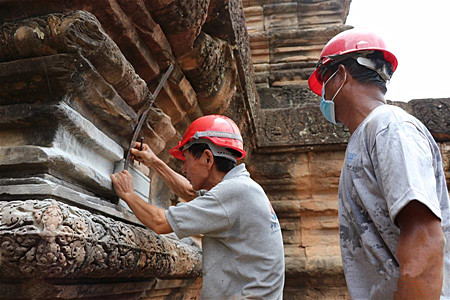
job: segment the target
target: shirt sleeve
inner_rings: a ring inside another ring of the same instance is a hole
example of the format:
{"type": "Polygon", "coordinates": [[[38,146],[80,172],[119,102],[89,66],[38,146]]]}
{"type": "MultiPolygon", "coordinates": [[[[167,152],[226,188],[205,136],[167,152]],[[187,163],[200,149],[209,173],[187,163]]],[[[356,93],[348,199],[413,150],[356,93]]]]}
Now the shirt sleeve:
{"type": "Polygon", "coordinates": [[[181,203],[176,206],[169,207],[169,208],[165,213],[168,221],[175,233],[180,239],[186,237],[201,234],[213,236],[218,236],[230,227],[230,221],[227,213],[220,201],[210,192],[206,192],[203,196],[200,196],[189,202],[185,203],[181,203]]]}
{"type": "Polygon", "coordinates": [[[410,201],[417,200],[429,208],[431,212],[441,219],[441,215],[439,203],[437,198],[435,173],[433,165],[433,157],[430,143],[426,137],[415,125],[410,122],[395,122],[390,124],[387,128],[377,134],[372,156],[375,172],[379,186],[386,200],[391,220],[395,225],[395,219],[398,214],[410,201]]]}

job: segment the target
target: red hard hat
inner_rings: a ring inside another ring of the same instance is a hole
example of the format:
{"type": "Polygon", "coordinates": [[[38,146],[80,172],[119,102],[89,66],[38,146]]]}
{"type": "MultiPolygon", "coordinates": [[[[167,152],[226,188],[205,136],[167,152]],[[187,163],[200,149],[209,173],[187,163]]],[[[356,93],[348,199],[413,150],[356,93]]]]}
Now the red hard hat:
{"type": "Polygon", "coordinates": [[[170,154],[176,158],[181,160],[185,160],[182,149],[185,144],[196,139],[207,139],[216,145],[232,149],[241,154],[241,155],[235,159],[241,159],[245,157],[246,153],[243,149],[243,143],[239,128],[237,126],[230,118],[220,115],[207,115],[197,119],[193,122],[190,125],[185,132],[181,141],[174,147],[169,150],[170,154]]]}
{"type": "Polygon", "coordinates": [[[321,96],[323,83],[317,74],[319,69],[334,59],[329,56],[338,55],[342,55],[350,53],[371,50],[377,50],[382,52],[386,61],[392,65],[392,71],[395,71],[398,63],[396,57],[390,52],[386,48],[384,41],[378,36],[373,33],[352,29],[340,33],[331,39],[325,46],[321,52],[319,62],[315,70],[309,78],[308,83],[311,90],[318,95],[321,96]]]}

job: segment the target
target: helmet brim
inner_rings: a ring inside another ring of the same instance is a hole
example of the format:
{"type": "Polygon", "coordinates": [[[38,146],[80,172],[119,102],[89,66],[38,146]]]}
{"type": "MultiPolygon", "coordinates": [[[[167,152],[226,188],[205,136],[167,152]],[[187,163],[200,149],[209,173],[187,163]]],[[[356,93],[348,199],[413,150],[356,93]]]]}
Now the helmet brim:
{"type": "Polygon", "coordinates": [[[184,156],[183,152],[180,149],[180,147],[182,146],[178,145],[174,147],[170,149],[169,148],[169,153],[177,159],[180,160],[184,161],[187,159],[184,156]]]}
{"type": "Polygon", "coordinates": [[[308,84],[312,92],[313,92],[319,96],[323,95],[322,94],[322,88],[323,82],[319,81],[317,77],[317,75],[318,69],[316,69],[311,75],[308,80],[308,84]]]}

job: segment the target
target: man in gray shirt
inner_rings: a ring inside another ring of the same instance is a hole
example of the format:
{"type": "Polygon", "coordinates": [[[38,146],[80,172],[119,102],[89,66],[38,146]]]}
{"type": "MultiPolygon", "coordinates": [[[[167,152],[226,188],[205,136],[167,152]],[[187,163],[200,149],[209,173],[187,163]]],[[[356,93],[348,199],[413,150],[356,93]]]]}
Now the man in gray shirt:
{"type": "Polygon", "coordinates": [[[332,123],[341,122],[347,126],[352,134],[348,144],[339,185],[339,215],[341,250],[347,284],[351,299],[450,299],[450,222],[449,197],[443,170],[441,154],[432,136],[422,123],[401,109],[387,104],[384,98],[387,82],[398,65],[394,55],[385,49],[384,41],[372,33],[350,30],[339,34],[329,41],[322,51],[316,70],[309,79],[309,86],[317,94],[322,96],[320,108],[325,118],[332,123]]]}
{"type": "Polygon", "coordinates": [[[132,151],[137,160],[154,169],[177,195],[188,202],[173,206],[166,210],[154,206],[140,199],[134,192],[130,174],[126,171],[111,176],[117,194],[126,202],[143,224],[158,233],[169,233],[173,231],[179,238],[202,234],[203,262],[203,286],[201,299],[281,299],[284,283],[284,253],[280,225],[269,201],[262,188],[251,178],[243,163],[236,166],[236,160],[245,157],[241,136],[238,128],[232,120],[226,117],[217,115],[209,115],[197,119],[189,126],[180,142],[169,152],[175,157],[184,161],[183,170],[187,178],[175,172],[157,157],[145,143],[140,151],[138,143],[132,151]]]}

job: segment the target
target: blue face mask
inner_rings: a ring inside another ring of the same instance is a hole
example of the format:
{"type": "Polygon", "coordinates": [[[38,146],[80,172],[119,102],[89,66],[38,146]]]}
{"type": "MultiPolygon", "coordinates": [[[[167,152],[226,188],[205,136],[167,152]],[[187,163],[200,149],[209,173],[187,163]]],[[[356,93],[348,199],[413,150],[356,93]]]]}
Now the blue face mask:
{"type": "Polygon", "coordinates": [[[326,119],[328,121],[334,124],[337,124],[335,116],[335,104],[333,100],[337,95],[345,83],[346,77],[346,72],[345,75],[344,81],[343,83],[339,88],[334,95],[331,100],[326,100],[325,97],[325,85],[337,74],[338,70],[336,72],[332,74],[328,80],[323,84],[322,89],[322,97],[320,103],[320,109],[323,115],[326,119]]]}

